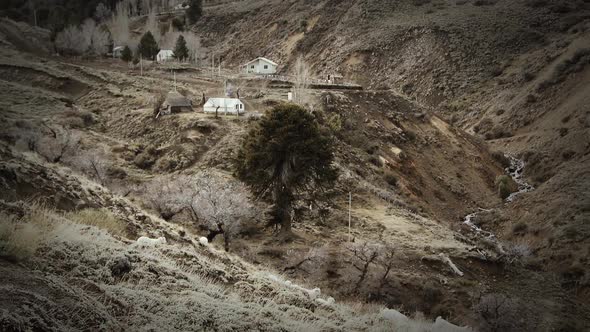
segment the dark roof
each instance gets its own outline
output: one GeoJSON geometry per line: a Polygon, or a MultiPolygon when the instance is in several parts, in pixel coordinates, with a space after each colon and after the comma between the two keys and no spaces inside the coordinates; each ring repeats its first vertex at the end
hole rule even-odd
{"type": "Polygon", "coordinates": [[[163,105],[165,107],[171,106],[172,107],[192,107],[192,105],[191,101],[179,93],[175,91],[171,91],[168,95],[163,105]]]}

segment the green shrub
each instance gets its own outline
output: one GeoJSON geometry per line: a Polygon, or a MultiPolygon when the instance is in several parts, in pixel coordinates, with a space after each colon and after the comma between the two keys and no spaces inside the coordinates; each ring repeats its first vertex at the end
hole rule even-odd
{"type": "Polygon", "coordinates": [[[496,184],[498,192],[499,197],[503,199],[506,199],[513,191],[512,192],[510,181],[511,183],[511,179],[509,176],[505,175],[501,175],[496,178],[496,184]]]}

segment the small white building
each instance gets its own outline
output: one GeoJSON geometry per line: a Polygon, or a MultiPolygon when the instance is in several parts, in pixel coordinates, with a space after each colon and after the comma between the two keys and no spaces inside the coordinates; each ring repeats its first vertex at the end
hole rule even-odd
{"type": "Polygon", "coordinates": [[[209,98],[204,105],[203,110],[206,113],[230,114],[241,114],[245,113],[245,108],[243,103],[239,99],[235,98],[209,98]]]}
{"type": "Polygon", "coordinates": [[[116,58],[121,58],[122,56],[123,50],[126,48],[123,46],[117,46],[113,48],[113,57],[116,58]]]}
{"type": "Polygon", "coordinates": [[[278,64],[266,58],[262,57],[259,57],[243,65],[242,66],[242,72],[250,74],[275,74],[277,71],[278,64]]]}
{"type": "Polygon", "coordinates": [[[174,52],[171,50],[160,50],[156,58],[157,62],[166,62],[174,59],[174,52]]]}

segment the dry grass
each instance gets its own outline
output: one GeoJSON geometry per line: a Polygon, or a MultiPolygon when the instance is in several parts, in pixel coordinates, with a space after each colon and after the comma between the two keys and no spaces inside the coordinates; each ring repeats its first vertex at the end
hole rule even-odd
{"type": "Polygon", "coordinates": [[[43,236],[51,226],[51,219],[50,212],[45,206],[37,204],[33,204],[28,212],[21,218],[3,213],[0,213],[0,257],[15,262],[26,261],[34,255],[42,240],[43,236]]]}
{"type": "Polygon", "coordinates": [[[39,230],[29,223],[22,223],[14,218],[1,213],[0,218],[2,221],[0,224],[0,257],[11,261],[18,262],[26,260],[34,255],[39,245],[39,241],[41,234],[39,230]]]}
{"type": "Polygon", "coordinates": [[[105,209],[85,209],[83,210],[66,213],[64,217],[74,223],[96,227],[107,231],[112,235],[120,236],[122,237],[126,236],[126,226],[121,220],[117,218],[109,211],[105,209]]]}

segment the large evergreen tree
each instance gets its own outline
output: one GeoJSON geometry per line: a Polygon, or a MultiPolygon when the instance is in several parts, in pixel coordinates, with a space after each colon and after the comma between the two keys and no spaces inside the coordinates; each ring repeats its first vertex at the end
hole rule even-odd
{"type": "Polygon", "coordinates": [[[247,136],[237,158],[237,174],[240,179],[250,186],[256,196],[269,198],[273,204],[273,214],[274,222],[281,225],[282,233],[291,233],[291,222],[292,204],[301,193],[320,189],[330,185],[336,178],[336,172],[332,165],[333,155],[331,139],[322,129],[312,114],[295,104],[287,104],[277,106],[260,120],[256,127],[251,130],[247,136]]]}
{"type": "Polygon", "coordinates": [[[202,0],[190,0],[189,3],[189,7],[186,12],[186,15],[189,21],[189,23],[193,24],[198,21],[198,20],[202,15],[202,0]]]}
{"type": "Polygon", "coordinates": [[[160,50],[158,45],[154,37],[150,31],[147,31],[142,37],[139,44],[138,49],[139,54],[143,57],[147,59],[154,60],[160,50]]]}
{"type": "Polygon", "coordinates": [[[182,35],[180,35],[177,40],[176,43],[174,50],[174,56],[177,60],[182,61],[186,60],[187,59],[189,55],[189,51],[187,47],[186,41],[182,35]]]}

